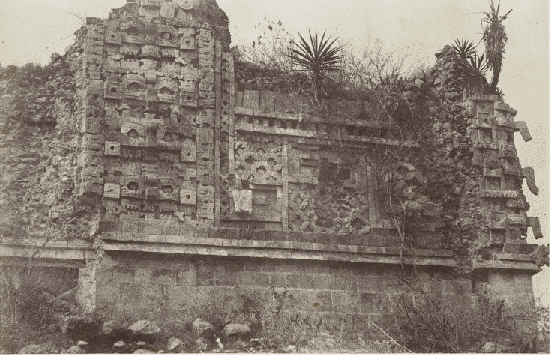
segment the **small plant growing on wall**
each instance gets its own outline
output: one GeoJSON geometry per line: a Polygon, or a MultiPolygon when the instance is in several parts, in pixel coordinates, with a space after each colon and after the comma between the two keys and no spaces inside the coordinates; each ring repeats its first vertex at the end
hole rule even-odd
{"type": "Polygon", "coordinates": [[[487,60],[485,54],[478,55],[473,42],[469,40],[464,40],[455,39],[455,43],[451,47],[458,58],[458,66],[459,70],[458,72],[468,89],[473,92],[486,92],[488,85],[485,76],[488,69],[487,60]]]}
{"type": "Polygon", "coordinates": [[[342,58],[341,51],[343,49],[335,44],[338,38],[332,39],[326,36],[326,32],[324,32],[320,39],[318,33],[312,34],[310,32],[309,42],[303,38],[299,33],[300,41],[296,44],[296,48],[292,47],[290,57],[292,61],[302,67],[312,75],[312,88],[315,99],[318,99],[322,86],[323,75],[327,72],[336,71],[339,69],[339,63],[342,58]]]}

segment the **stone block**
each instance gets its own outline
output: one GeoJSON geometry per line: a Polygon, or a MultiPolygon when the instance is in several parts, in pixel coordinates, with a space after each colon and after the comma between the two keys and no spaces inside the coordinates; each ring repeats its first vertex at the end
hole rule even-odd
{"type": "Polygon", "coordinates": [[[95,295],[96,299],[96,306],[102,309],[107,306],[111,306],[115,305],[118,301],[120,290],[120,284],[116,283],[108,282],[103,282],[98,280],[97,287],[95,295]]]}
{"type": "Polygon", "coordinates": [[[259,98],[260,92],[251,90],[247,90],[243,92],[243,107],[254,110],[258,110],[259,108],[259,98]]]}
{"type": "Polygon", "coordinates": [[[105,43],[113,44],[117,45],[121,45],[122,41],[122,33],[118,31],[115,29],[108,29],[105,33],[105,43]]]}
{"type": "MultiPolygon", "coordinates": [[[[166,221],[162,226],[162,228],[161,233],[165,235],[177,235],[179,232],[179,225],[177,222],[170,220],[166,221]]],[[[161,212],[163,210],[162,206],[161,208],[161,212]]],[[[168,210],[167,207],[166,210],[168,210]]]]}
{"type": "Polygon", "coordinates": [[[540,221],[538,217],[528,217],[528,224],[532,229],[534,235],[536,239],[539,239],[544,237],[542,233],[542,231],[540,221]]]}
{"type": "Polygon", "coordinates": [[[300,288],[299,287],[299,282],[300,274],[288,273],[290,274],[286,274],[286,287],[296,289],[300,288]]]}
{"type": "Polygon", "coordinates": [[[525,142],[532,140],[532,137],[530,133],[527,125],[526,122],[520,121],[514,123],[515,129],[519,130],[522,137],[525,142]]]}
{"type": "Polygon", "coordinates": [[[112,220],[102,219],[100,222],[99,226],[99,230],[104,233],[111,232],[120,232],[121,230],[121,223],[117,220],[112,220]]]}
{"type": "Polygon", "coordinates": [[[195,29],[193,28],[180,28],[179,30],[180,36],[181,34],[180,41],[180,49],[185,50],[191,50],[195,49],[195,29]]]}
{"type": "MultiPolygon", "coordinates": [[[[339,313],[352,313],[352,305],[350,304],[347,296],[348,292],[338,291],[331,291],[331,296],[333,307],[333,311],[339,313]]],[[[357,303],[355,308],[359,309],[359,297],[357,297],[357,303]]]]}
{"type": "Polygon", "coordinates": [[[332,293],[329,291],[321,291],[315,293],[314,303],[312,305],[316,311],[321,312],[331,312],[334,310],[333,307],[332,293]]]}
{"type": "Polygon", "coordinates": [[[120,197],[120,185],[118,184],[109,183],[105,183],[104,186],[103,196],[109,198],[119,199],[120,197]]]}
{"type": "Polygon", "coordinates": [[[374,276],[361,276],[357,277],[357,287],[359,291],[376,292],[382,292],[383,290],[383,283],[380,277],[374,276]]]}
{"type": "Polygon", "coordinates": [[[151,282],[151,274],[153,270],[152,268],[140,267],[136,268],[135,267],[134,276],[134,283],[139,284],[147,284],[151,282]]]}
{"type": "Polygon", "coordinates": [[[181,156],[181,160],[184,162],[194,162],[196,159],[196,146],[195,142],[191,139],[185,138],[182,145],[181,156]]]}
{"type": "Polygon", "coordinates": [[[225,239],[231,239],[236,240],[240,238],[240,230],[235,228],[225,228],[227,229],[222,229],[222,238],[225,239]]]}
{"type": "Polygon", "coordinates": [[[186,270],[182,269],[178,270],[177,273],[177,281],[178,285],[196,286],[197,284],[197,277],[195,268],[194,267],[186,270]]]}
{"type": "Polygon", "coordinates": [[[526,179],[526,181],[530,191],[535,195],[538,195],[539,190],[537,186],[536,187],[535,176],[535,172],[533,168],[531,167],[526,167],[524,168],[523,169],[523,173],[526,179]]]}
{"type": "Polygon", "coordinates": [[[248,272],[242,272],[238,274],[238,285],[245,287],[266,287],[264,288],[270,287],[271,282],[270,275],[266,273],[248,272]]]}
{"type": "Polygon", "coordinates": [[[275,93],[270,91],[261,91],[260,94],[259,110],[263,112],[274,112],[275,110],[275,93]]]}
{"type": "Polygon", "coordinates": [[[313,274],[315,275],[311,275],[311,287],[312,289],[323,290],[328,290],[329,288],[329,283],[330,277],[329,275],[319,274],[313,274]]]}
{"type": "Polygon", "coordinates": [[[232,193],[235,208],[235,212],[239,212],[252,213],[252,190],[233,190],[232,193]]]}
{"type": "Polygon", "coordinates": [[[314,275],[310,274],[298,274],[297,276],[298,288],[303,289],[314,289],[314,275]]]}
{"type": "Polygon", "coordinates": [[[177,3],[171,2],[162,1],[160,5],[160,17],[167,18],[174,18],[177,7],[177,3]]]}
{"type": "Polygon", "coordinates": [[[105,142],[105,146],[104,155],[109,156],[120,156],[121,150],[121,148],[120,143],[116,142],[105,142]]]}
{"type": "MultiPolygon", "coordinates": [[[[113,99],[120,100],[122,97],[123,92],[123,88],[120,83],[111,81],[105,81],[104,88],[104,95],[105,99],[113,99]]],[[[120,67],[120,62],[119,65],[120,67]]]]}
{"type": "Polygon", "coordinates": [[[168,269],[164,268],[165,269],[155,269],[151,272],[150,279],[150,283],[158,285],[177,285],[177,270],[168,269]]]}
{"type": "Polygon", "coordinates": [[[180,94],[180,105],[188,107],[198,107],[198,93],[195,91],[181,91],[180,94]]]}
{"type": "MultiPolygon", "coordinates": [[[[150,243],[158,244],[162,244],[166,243],[166,237],[163,235],[153,234],[149,234],[147,238],[147,242],[150,243]]],[[[161,247],[160,245],[159,248],[161,247]]]]}
{"type": "Polygon", "coordinates": [[[106,270],[103,274],[105,282],[117,283],[120,284],[125,283],[129,284],[133,283],[134,279],[134,269],[121,266],[114,266],[106,270]]]}
{"type": "Polygon", "coordinates": [[[386,313],[390,307],[388,294],[380,293],[376,293],[360,292],[360,309],[361,313],[386,313]]]}
{"type": "Polygon", "coordinates": [[[182,286],[168,286],[168,292],[169,306],[172,310],[180,312],[190,312],[197,309],[200,300],[198,297],[198,291],[196,287],[182,286]]]}
{"type": "Polygon", "coordinates": [[[330,244],[330,239],[331,235],[330,233],[318,232],[320,233],[315,233],[315,237],[314,241],[315,243],[326,244],[330,244]]]}
{"type": "Polygon", "coordinates": [[[239,239],[242,240],[253,240],[254,236],[254,234],[252,230],[246,229],[241,229],[239,232],[239,239]]]}
{"type": "MultiPolygon", "coordinates": [[[[173,244],[181,244],[182,242],[182,236],[177,234],[169,234],[171,235],[166,235],[165,238],[166,243],[173,244]]],[[[179,227],[177,226],[176,227],[178,230],[178,234],[179,232],[179,227]]]]}
{"type": "Polygon", "coordinates": [[[328,288],[331,290],[346,290],[346,282],[345,277],[344,277],[340,275],[328,275],[328,288]]]}
{"type": "Polygon", "coordinates": [[[194,190],[182,190],[184,189],[180,190],[180,203],[183,205],[196,205],[197,202],[196,193],[194,190]]]}
{"type": "Polygon", "coordinates": [[[201,238],[205,239],[209,238],[210,228],[208,227],[197,227],[196,229],[195,227],[194,236],[196,238],[201,238]]]}

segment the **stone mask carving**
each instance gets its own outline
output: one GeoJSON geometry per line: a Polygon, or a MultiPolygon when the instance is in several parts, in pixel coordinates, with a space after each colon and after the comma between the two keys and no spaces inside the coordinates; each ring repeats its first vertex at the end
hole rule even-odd
{"type": "Polygon", "coordinates": [[[184,10],[192,10],[194,6],[194,0],[176,0],[177,4],[184,10]]]}

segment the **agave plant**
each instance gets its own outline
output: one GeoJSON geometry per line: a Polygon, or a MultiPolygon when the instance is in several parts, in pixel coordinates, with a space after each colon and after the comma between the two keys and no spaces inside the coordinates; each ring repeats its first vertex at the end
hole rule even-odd
{"type": "Polygon", "coordinates": [[[488,68],[492,70],[492,79],[490,87],[491,91],[495,92],[499,81],[505,50],[505,46],[508,39],[503,23],[512,10],[508,11],[505,15],[501,16],[499,15],[500,7],[500,1],[496,8],[495,8],[493,0],[491,0],[490,7],[490,12],[486,12],[485,16],[482,20],[483,35],[482,39],[485,43],[487,64],[488,68]]]}
{"type": "Polygon", "coordinates": [[[483,53],[480,57],[475,52],[472,57],[469,58],[468,67],[468,73],[467,80],[469,89],[476,91],[485,92],[488,86],[487,81],[485,74],[488,71],[487,62],[483,53]]]}
{"type": "Polygon", "coordinates": [[[484,54],[479,56],[476,51],[476,47],[472,41],[463,39],[461,40],[455,38],[455,43],[451,47],[458,59],[459,69],[460,73],[465,81],[464,84],[468,89],[478,91],[484,91],[487,87],[487,81],[485,77],[485,74],[487,70],[487,61],[484,54]]]}
{"type": "Polygon", "coordinates": [[[484,53],[480,56],[478,56],[476,52],[469,59],[469,64],[471,68],[475,73],[479,73],[483,75],[485,74],[488,69],[487,64],[484,53]]]}
{"type": "Polygon", "coordinates": [[[463,40],[455,39],[455,44],[451,46],[456,54],[458,55],[460,59],[464,61],[468,61],[471,57],[472,58],[475,53],[475,47],[472,41],[467,40],[463,39],[461,39],[463,40]]]}
{"type": "Polygon", "coordinates": [[[295,47],[290,48],[290,59],[311,73],[312,77],[312,86],[315,97],[317,97],[322,85],[323,74],[327,72],[339,70],[339,64],[342,57],[341,53],[342,47],[334,45],[338,38],[332,39],[326,36],[325,31],[320,38],[316,32],[313,36],[310,31],[310,40],[308,43],[299,33],[300,40],[295,47]]]}

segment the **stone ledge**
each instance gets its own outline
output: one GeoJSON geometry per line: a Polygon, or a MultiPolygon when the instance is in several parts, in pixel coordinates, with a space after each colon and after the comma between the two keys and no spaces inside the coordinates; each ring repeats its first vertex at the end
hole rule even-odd
{"type": "MultiPolygon", "coordinates": [[[[47,242],[45,246],[46,248],[85,249],[92,249],[92,243],[84,240],[53,240],[47,242]]],[[[14,246],[37,247],[42,247],[45,242],[45,238],[30,238],[26,239],[16,238],[3,237],[0,241],[0,246],[14,246]]]]}
{"type": "MultiPolygon", "coordinates": [[[[402,253],[398,247],[376,247],[349,245],[315,243],[291,241],[272,241],[231,239],[191,237],[150,235],[148,239],[149,243],[164,244],[173,244],[190,245],[240,247],[244,248],[265,249],[285,249],[315,251],[333,251],[351,253],[374,254],[399,255],[402,253]]],[[[413,255],[421,257],[452,257],[454,253],[450,250],[438,250],[417,249],[413,250],[403,250],[403,255],[409,256],[413,255]]]]}
{"type": "Polygon", "coordinates": [[[473,101],[501,101],[501,97],[498,95],[473,95],[469,97],[466,99],[473,101]]]}
{"type": "MultiPolygon", "coordinates": [[[[269,112],[236,106],[235,109],[235,114],[239,115],[262,118],[277,119],[309,123],[315,123],[330,124],[335,122],[328,120],[315,115],[300,112],[294,113],[275,112],[273,111],[269,112]]],[[[374,128],[392,128],[392,125],[386,122],[378,121],[355,119],[347,119],[346,122],[336,122],[339,124],[357,127],[374,128]]]]}
{"type": "Polygon", "coordinates": [[[91,257],[95,254],[95,250],[74,248],[73,249],[63,248],[47,247],[38,249],[34,248],[30,248],[24,245],[0,245],[0,259],[7,257],[16,257],[27,258],[34,257],[38,259],[52,259],[75,260],[85,260],[91,257]],[[38,253],[34,254],[38,250],[38,253]]]}
{"type": "Polygon", "coordinates": [[[135,251],[151,253],[170,254],[185,254],[240,257],[249,257],[275,259],[298,260],[344,261],[344,262],[367,263],[397,264],[418,265],[435,265],[449,267],[456,267],[457,263],[453,258],[445,255],[422,258],[414,258],[410,256],[401,257],[397,255],[384,254],[380,255],[338,252],[294,250],[278,249],[273,250],[236,247],[216,247],[193,245],[168,245],[144,243],[112,243],[108,242],[104,243],[103,250],[108,251],[135,251]]]}
{"type": "MultiPolygon", "coordinates": [[[[317,144],[329,145],[336,140],[322,136],[324,135],[315,131],[303,131],[298,129],[286,128],[254,127],[249,127],[249,125],[236,123],[235,126],[235,131],[250,132],[257,134],[261,134],[304,138],[315,139],[317,144]]],[[[348,136],[343,136],[337,141],[349,143],[380,144],[394,146],[417,147],[419,146],[418,142],[410,140],[403,141],[380,138],[381,137],[371,137],[347,135],[348,136]]]]}
{"type": "MultiPolygon", "coordinates": [[[[341,236],[334,233],[316,232],[298,232],[275,230],[227,228],[213,228],[184,223],[124,217],[117,221],[111,221],[102,230],[101,235],[104,240],[113,240],[121,242],[143,242],[179,244],[181,243],[194,244],[204,238],[203,244],[219,244],[221,239],[221,245],[232,245],[263,247],[288,248],[290,247],[286,244],[280,242],[304,243],[289,248],[301,248],[317,250],[326,250],[326,246],[330,245],[329,249],[353,252],[361,251],[361,248],[388,248],[393,247],[397,255],[399,249],[396,245],[398,236],[385,235],[383,229],[373,228],[370,232],[351,236],[341,236]],[[216,239],[215,243],[207,240],[216,239]],[[228,240],[236,240],[233,244],[228,240]]],[[[441,250],[439,236],[431,237],[422,239],[424,245],[433,246],[425,248],[419,245],[417,249],[441,250]],[[429,239],[430,243],[424,243],[429,239]]]]}
{"type": "MultiPolygon", "coordinates": [[[[102,233],[102,239],[119,242],[171,244],[219,246],[254,248],[289,249],[323,251],[336,251],[352,253],[364,253],[400,255],[401,251],[399,247],[394,246],[391,238],[385,238],[376,232],[350,239],[346,236],[341,237],[330,233],[297,232],[283,231],[247,230],[224,228],[209,228],[180,225],[180,234],[164,234],[164,228],[152,222],[149,229],[142,223],[140,228],[135,231],[124,232],[114,231],[102,233]],[[181,234],[182,229],[186,231],[185,235],[181,234]]],[[[453,256],[452,251],[439,248],[435,249],[421,248],[413,250],[404,250],[404,255],[431,256],[441,255],[446,256],[453,256]]],[[[124,219],[121,223],[127,223],[124,219]]],[[[136,224],[140,223],[139,219],[136,224]]]]}
{"type": "MultiPolygon", "coordinates": [[[[79,259],[56,259],[42,258],[38,258],[32,261],[32,267],[47,267],[70,268],[82,268],[86,266],[85,260],[79,259]]],[[[0,265],[22,267],[28,266],[28,257],[12,257],[0,256],[0,265]]]]}
{"type": "Polygon", "coordinates": [[[483,190],[479,192],[480,197],[491,198],[518,198],[519,195],[517,191],[513,190],[483,190]]]}
{"type": "Polygon", "coordinates": [[[474,269],[510,269],[532,271],[534,274],[542,270],[542,267],[536,265],[532,262],[518,262],[514,261],[492,260],[489,260],[481,262],[479,261],[474,261],[473,266],[474,269]]]}
{"type": "Polygon", "coordinates": [[[534,260],[532,255],[526,254],[506,253],[500,253],[496,255],[496,259],[499,260],[503,260],[522,261],[531,262],[534,260]]]}

